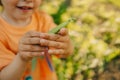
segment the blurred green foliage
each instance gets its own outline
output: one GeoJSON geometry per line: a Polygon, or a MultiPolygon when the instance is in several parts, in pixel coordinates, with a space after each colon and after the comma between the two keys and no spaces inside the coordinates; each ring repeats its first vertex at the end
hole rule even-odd
{"type": "Polygon", "coordinates": [[[59,80],[93,80],[98,77],[95,75],[98,75],[103,72],[106,65],[106,64],[114,59],[118,56],[120,56],[120,0],[44,0],[43,4],[41,7],[43,10],[52,15],[56,23],[56,24],[60,24],[60,23],[65,21],[69,19],[71,17],[75,17],[79,19],[76,21],[78,22],[69,24],[67,28],[68,28],[70,36],[72,40],[75,47],[74,54],[66,59],[59,59],[55,57],[53,57],[53,62],[54,60],[55,67],[59,80]]]}

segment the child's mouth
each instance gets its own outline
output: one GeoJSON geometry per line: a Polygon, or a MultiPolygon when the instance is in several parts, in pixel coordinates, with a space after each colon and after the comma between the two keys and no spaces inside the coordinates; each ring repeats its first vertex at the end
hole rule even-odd
{"type": "Polygon", "coordinates": [[[32,7],[24,6],[18,6],[16,7],[22,10],[32,10],[33,8],[32,7]]]}

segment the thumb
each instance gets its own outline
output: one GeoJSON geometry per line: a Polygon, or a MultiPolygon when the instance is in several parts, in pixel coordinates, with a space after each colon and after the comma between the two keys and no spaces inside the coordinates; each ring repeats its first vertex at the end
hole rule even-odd
{"type": "Polygon", "coordinates": [[[62,36],[68,35],[68,30],[65,28],[64,28],[60,29],[61,30],[57,33],[60,35],[64,35],[62,36]]]}

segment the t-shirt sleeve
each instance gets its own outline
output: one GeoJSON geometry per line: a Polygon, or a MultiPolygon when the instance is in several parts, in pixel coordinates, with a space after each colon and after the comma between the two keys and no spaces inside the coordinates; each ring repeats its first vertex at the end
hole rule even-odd
{"type": "Polygon", "coordinates": [[[0,70],[12,62],[12,61],[15,56],[15,54],[8,49],[7,48],[3,41],[0,40],[0,70]]]}

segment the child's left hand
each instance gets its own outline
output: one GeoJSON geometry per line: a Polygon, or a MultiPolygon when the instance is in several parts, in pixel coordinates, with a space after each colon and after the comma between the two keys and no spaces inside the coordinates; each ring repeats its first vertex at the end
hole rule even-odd
{"type": "Polygon", "coordinates": [[[43,43],[39,45],[44,46],[52,47],[52,49],[49,49],[48,52],[49,54],[54,55],[60,55],[61,57],[65,57],[73,53],[73,50],[74,48],[71,42],[70,38],[68,34],[68,30],[64,28],[63,28],[57,33],[59,34],[51,34],[45,33],[41,33],[40,37],[42,38],[40,41],[40,43],[43,43]]]}

